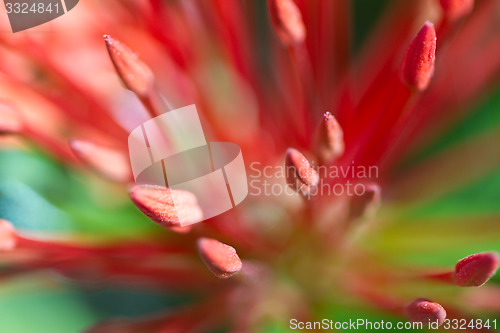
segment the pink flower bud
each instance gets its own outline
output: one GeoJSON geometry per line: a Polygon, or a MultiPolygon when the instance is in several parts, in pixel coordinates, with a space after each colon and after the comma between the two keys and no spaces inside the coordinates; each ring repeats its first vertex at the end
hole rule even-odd
{"type": "Polygon", "coordinates": [[[201,257],[205,264],[211,272],[219,278],[224,279],[229,277],[240,271],[242,267],[242,263],[234,248],[218,241],[214,239],[206,238],[200,238],[197,243],[198,249],[201,257]]]}
{"type": "Polygon", "coordinates": [[[297,150],[293,148],[289,148],[286,153],[285,162],[287,182],[293,189],[303,194],[309,193],[311,188],[317,185],[319,181],[319,175],[317,171],[310,164],[304,156],[297,150]]]}
{"type": "Polygon", "coordinates": [[[202,220],[202,211],[198,204],[195,196],[190,192],[179,190],[172,190],[168,188],[147,188],[139,186],[134,186],[130,192],[130,196],[135,205],[146,215],[155,222],[166,227],[180,227],[183,221],[186,225],[192,222],[197,222],[202,220]]]}

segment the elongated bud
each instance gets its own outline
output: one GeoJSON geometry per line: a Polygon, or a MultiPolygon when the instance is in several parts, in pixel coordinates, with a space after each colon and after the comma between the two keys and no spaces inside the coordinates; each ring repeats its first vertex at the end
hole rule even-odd
{"type": "Polygon", "coordinates": [[[240,271],[242,267],[242,263],[234,248],[230,246],[213,239],[207,238],[200,238],[197,242],[198,249],[201,257],[205,264],[211,272],[219,278],[224,279],[229,277],[240,271]]]}
{"type": "Polygon", "coordinates": [[[166,227],[180,227],[188,225],[191,223],[198,222],[202,220],[203,213],[197,202],[196,197],[190,192],[179,190],[172,190],[168,188],[162,187],[147,188],[140,186],[134,186],[130,192],[130,196],[135,205],[147,216],[155,222],[166,227]]]}
{"type": "Polygon", "coordinates": [[[351,200],[350,207],[350,218],[358,218],[364,216],[369,216],[374,214],[380,206],[381,202],[381,190],[379,185],[373,183],[369,183],[364,185],[364,193],[361,195],[354,195],[351,200]]]}
{"type": "Polygon", "coordinates": [[[7,134],[13,134],[17,133],[21,131],[23,126],[21,116],[18,110],[7,104],[0,102],[0,135],[7,134]]]}
{"type": "Polygon", "coordinates": [[[497,253],[491,252],[474,254],[462,259],[456,264],[455,271],[455,282],[458,286],[467,287],[473,286],[477,287],[483,285],[494,275],[498,268],[499,264],[499,257],[497,253]]]}
{"type": "Polygon", "coordinates": [[[421,91],[425,90],[429,84],[434,72],[436,44],[436,35],[434,25],[427,21],[417,34],[416,36],[407,49],[403,60],[401,72],[403,81],[409,88],[421,91]]]}
{"type": "Polygon", "coordinates": [[[437,322],[439,326],[443,323],[446,318],[446,312],[444,308],[439,304],[422,298],[418,298],[406,307],[406,312],[411,322],[419,322],[426,325],[437,322]]]}
{"type": "Polygon", "coordinates": [[[104,35],[104,39],[111,59],[115,68],[127,89],[129,89],[140,97],[146,97],[153,88],[154,80],[154,75],[150,68],[138,58],[136,54],[132,52],[129,48],[119,41],[108,35],[104,35]]]}
{"type": "Polygon", "coordinates": [[[302,43],[306,36],[306,31],[299,8],[296,5],[293,0],[268,0],[268,5],[271,22],[275,32],[282,43],[287,46],[302,43]]]}
{"type": "Polygon", "coordinates": [[[474,4],[474,0],[439,0],[444,13],[445,17],[452,21],[457,20],[465,16],[471,12],[473,8],[474,4]]]}
{"type": "Polygon", "coordinates": [[[330,163],[334,161],[344,153],[345,147],[343,133],[343,131],[336,119],[330,112],[326,112],[323,116],[321,121],[318,125],[315,142],[315,149],[318,160],[323,164],[330,163]]]}
{"type": "Polygon", "coordinates": [[[126,155],[119,151],[109,148],[100,146],[91,142],[83,140],[74,139],[70,141],[70,147],[80,160],[87,165],[103,176],[113,181],[122,182],[129,180],[131,175],[130,169],[126,155]]]}
{"type": "Polygon", "coordinates": [[[289,148],[286,153],[285,161],[287,182],[292,188],[302,194],[306,194],[310,193],[311,188],[317,185],[319,181],[319,175],[317,171],[310,164],[304,156],[297,150],[293,148],[289,148]]]}
{"type": "Polygon", "coordinates": [[[1,219],[0,220],[0,253],[1,251],[5,251],[12,250],[16,245],[16,243],[17,239],[15,230],[12,224],[8,221],[1,219]]]}

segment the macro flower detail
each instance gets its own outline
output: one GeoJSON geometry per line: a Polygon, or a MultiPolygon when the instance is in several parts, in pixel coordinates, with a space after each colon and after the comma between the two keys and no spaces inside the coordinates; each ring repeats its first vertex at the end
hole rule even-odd
{"type": "MultiPolygon", "coordinates": [[[[334,325],[366,319],[356,330],[372,332],[370,324],[411,325],[446,325],[454,320],[467,320],[470,332],[496,332],[500,313],[500,279],[498,273],[500,245],[500,185],[498,143],[500,139],[500,8],[498,0],[467,0],[391,1],[307,0],[225,1],[177,0],[161,1],[111,0],[84,2],[62,18],[28,32],[0,34],[0,193],[0,331],[65,333],[250,332],[263,333],[296,331],[346,330],[334,325]],[[206,145],[204,164],[180,163],[179,184],[194,168],[205,176],[218,173],[229,206],[222,214],[207,218],[205,201],[191,188],[179,191],[166,175],[177,166],[158,154],[146,124],[159,116],[171,115],[187,106],[196,105],[203,142],[235,143],[247,173],[235,178],[234,157],[219,163],[212,156],[215,145],[206,145]],[[144,166],[135,184],[128,137],[135,129],[141,134],[138,161],[144,166]],[[242,178],[248,191],[238,204],[231,180],[242,178]],[[159,170],[161,185],[153,184],[152,173],[159,170]]],[[[195,135],[158,136],[166,148],[191,144],[195,135]]],[[[201,186],[207,195],[215,197],[215,187],[201,186]]],[[[173,121],[173,132],[182,127],[173,121]]]]}

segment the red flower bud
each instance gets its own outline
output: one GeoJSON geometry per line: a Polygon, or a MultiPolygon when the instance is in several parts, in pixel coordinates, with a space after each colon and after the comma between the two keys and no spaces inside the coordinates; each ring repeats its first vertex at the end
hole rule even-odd
{"type": "Polygon", "coordinates": [[[318,158],[323,164],[333,162],[344,153],[345,145],[343,135],[343,131],[336,119],[330,112],[326,112],[323,116],[321,121],[317,130],[317,135],[315,145],[316,154],[318,158]]]}
{"type": "Polygon", "coordinates": [[[462,259],[456,264],[455,271],[455,283],[459,286],[465,287],[474,286],[481,286],[487,282],[495,273],[499,265],[499,257],[497,253],[490,252],[484,253],[474,254],[462,259]]]}
{"type": "Polygon", "coordinates": [[[425,325],[428,325],[437,321],[440,326],[444,321],[447,315],[445,309],[439,304],[422,298],[418,298],[406,307],[406,312],[411,322],[420,322],[425,325]]]}
{"type": "Polygon", "coordinates": [[[431,22],[426,22],[409,46],[405,54],[402,65],[402,81],[411,88],[420,91],[425,90],[429,84],[434,72],[436,44],[436,34],[434,26],[431,22]]]}

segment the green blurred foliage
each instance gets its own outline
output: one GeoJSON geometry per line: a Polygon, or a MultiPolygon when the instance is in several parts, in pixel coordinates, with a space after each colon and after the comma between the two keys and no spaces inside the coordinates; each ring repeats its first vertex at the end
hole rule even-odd
{"type": "Polygon", "coordinates": [[[122,187],[116,188],[109,183],[94,176],[69,169],[63,166],[56,161],[38,152],[6,150],[0,152],[0,217],[10,220],[21,230],[62,232],[80,235],[97,236],[103,238],[110,236],[114,237],[139,237],[153,234],[161,229],[153,223],[146,217],[131,203],[122,187]]]}

